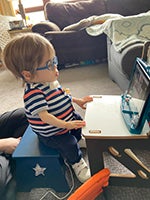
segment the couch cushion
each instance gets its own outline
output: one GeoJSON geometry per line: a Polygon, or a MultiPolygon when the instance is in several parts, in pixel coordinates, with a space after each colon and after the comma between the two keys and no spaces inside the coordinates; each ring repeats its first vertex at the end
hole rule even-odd
{"type": "Polygon", "coordinates": [[[74,23],[76,23],[82,19],[89,17],[93,15],[100,15],[105,13],[106,12],[104,0],[92,0],[88,1],[78,1],[74,3],[58,3],[48,2],[46,5],[45,9],[47,17],[48,20],[53,22],[55,23],[62,29],[65,27],[74,23]]]}
{"type": "Polygon", "coordinates": [[[126,16],[131,15],[135,15],[140,13],[147,12],[149,9],[150,11],[150,1],[148,0],[122,0],[124,1],[116,0],[106,0],[105,3],[106,1],[107,12],[110,13],[116,13],[126,16]]]}

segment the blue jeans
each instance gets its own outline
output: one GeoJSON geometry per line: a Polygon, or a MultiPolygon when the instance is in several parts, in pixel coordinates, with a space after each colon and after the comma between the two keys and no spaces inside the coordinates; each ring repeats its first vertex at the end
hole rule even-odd
{"type": "MultiPolygon", "coordinates": [[[[47,146],[58,150],[58,151],[64,159],[66,159],[67,162],[72,165],[80,161],[81,157],[82,157],[82,153],[78,144],[78,142],[81,138],[81,128],[79,129],[75,129],[71,130],[66,133],[61,135],[53,136],[48,137],[38,136],[40,141],[46,145],[47,146]]],[[[82,118],[76,112],[74,115],[74,120],[82,120],[82,118]]]]}

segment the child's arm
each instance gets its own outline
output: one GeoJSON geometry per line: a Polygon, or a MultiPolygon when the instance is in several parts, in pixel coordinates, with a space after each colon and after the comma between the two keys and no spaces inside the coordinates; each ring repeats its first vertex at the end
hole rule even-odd
{"type": "Polygon", "coordinates": [[[89,102],[93,101],[93,97],[89,96],[85,96],[87,97],[80,98],[72,97],[73,102],[80,106],[81,108],[85,109],[86,108],[85,105],[88,101],[89,102]]]}
{"type": "Polygon", "coordinates": [[[41,111],[39,114],[39,116],[43,122],[50,124],[59,128],[63,128],[68,129],[68,130],[81,128],[85,126],[85,121],[79,120],[68,121],[68,122],[57,118],[53,115],[49,113],[45,110],[46,111],[41,111]]]}

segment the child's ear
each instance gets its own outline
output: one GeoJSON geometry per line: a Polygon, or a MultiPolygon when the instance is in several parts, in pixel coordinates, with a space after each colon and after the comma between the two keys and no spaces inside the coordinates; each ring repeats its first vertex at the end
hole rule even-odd
{"type": "Polygon", "coordinates": [[[30,72],[25,70],[23,70],[22,73],[22,75],[27,82],[31,80],[31,76],[32,76],[30,72]]]}

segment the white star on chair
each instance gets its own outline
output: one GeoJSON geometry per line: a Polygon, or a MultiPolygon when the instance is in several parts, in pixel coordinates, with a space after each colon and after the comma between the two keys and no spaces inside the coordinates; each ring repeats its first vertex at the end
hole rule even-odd
{"type": "Polygon", "coordinates": [[[44,171],[47,169],[45,168],[40,167],[39,163],[38,165],[37,163],[35,168],[32,169],[35,171],[35,176],[39,176],[40,174],[44,176],[45,176],[44,171]]]}

